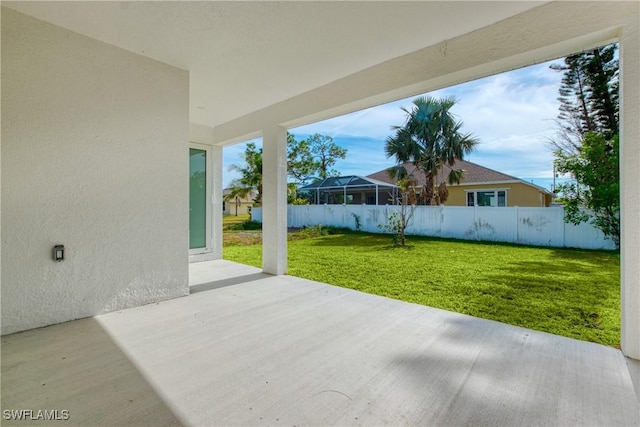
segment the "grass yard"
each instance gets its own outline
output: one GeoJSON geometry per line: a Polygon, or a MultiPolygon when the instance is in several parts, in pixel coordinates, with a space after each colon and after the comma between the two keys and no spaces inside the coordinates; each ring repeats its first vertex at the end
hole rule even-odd
{"type": "Polygon", "coordinates": [[[260,245],[262,237],[261,226],[260,224],[251,222],[249,213],[244,215],[231,215],[223,216],[223,243],[225,247],[229,245],[260,245]]]}
{"type": "MultiPolygon", "coordinates": [[[[458,241],[410,236],[408,249],[390,247],[390,236],[350,232],[320,236],[304,231],[290,235],[288,258],[289,264],[288,274],[361,291],[569,337],[619,347],[620,319],[619,254],[614,252],[530,247],[513,245],[458,241]]],[[[261,263],[261,244],[236,245],[228,241],[224,250],[225,259],[259,267],[261,263]]]]}
{"type": "Polygon", "coordinates": [[[224,215],[223,218],[223,228],[227,229],[230,225],[231,226],[244,223],[248,221],[250,221],[250,216],[249,214],[245,214],[243,215],[224,215]]]}

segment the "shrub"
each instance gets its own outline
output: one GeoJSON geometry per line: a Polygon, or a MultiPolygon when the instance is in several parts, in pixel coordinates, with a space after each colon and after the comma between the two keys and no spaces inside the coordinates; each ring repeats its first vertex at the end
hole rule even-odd
{"type": "Polygon", "coordinates": [[[261,230],[262,228],[262,223],[256,221],[252,221],[251,220],[240,223],[231,225],[226,229],[231,230],[240,230],[238,231],[247,230],[261,230]]]}
{"type": "Polygon", "coordinates": [[[293,240],[299,240],[338,234],[343,234],[351,232],[350,229],[341,227],[325,226],[319,225],[311,227],[306,227],[296,232],[293,240]]]}

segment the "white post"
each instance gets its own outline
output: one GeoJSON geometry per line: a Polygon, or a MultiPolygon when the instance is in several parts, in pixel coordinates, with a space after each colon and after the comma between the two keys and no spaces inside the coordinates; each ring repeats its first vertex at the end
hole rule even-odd
{"type": "Polygon", "coordinates": [[[264,273],[279,275],[285,274],[287,269],[287,196],[286,192],[287,168],[287,130],[276,125],[263,128],[263,194],[262,198],[263,214],[263,240],[262,263],[264,273]]]}
{"type": "Polygon", "coordinates": [[[212,236],[212,259],[222,259],[223,255],[223,234],[222,230],[223,218],[222,205],[223,207],[223,179],[222,175],[223,163],[222,146],[213,145],[211,150],[212,154],[212,236]]]}
{"type": "Polygon", "coordinates": [[[632,359],[640,359],[640,226],[640,196],[637,185],[640,180],[640,127],[638,119],[640,115],[640,33],[637,26],[625,26],[620,39],[620,173],[621,231],[621,347],[624,354],[632,359]]]}

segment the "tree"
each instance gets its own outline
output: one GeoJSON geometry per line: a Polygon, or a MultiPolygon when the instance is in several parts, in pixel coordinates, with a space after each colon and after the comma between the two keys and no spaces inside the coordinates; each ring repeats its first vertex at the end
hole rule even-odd
{"type": "Polygon", "coordinates": [[[563,173],[571,173],[575,178],[575,182],[564,184],[559,187],[563,194],[565,210],[565,220],[576,225],[589,220],[602,231],[605,237],[612,239],[618,248],[620,241],[620,229],[619,172],[619,141],[617,133],[611,140],[606,140],[605,135],[589,131],[585,136],[577,154],[556,153],[556,163],[559,171],[563,173]]]}
{"type": "Polygon", "coordinates": [[[244,166],[235,165],[235,164],[229,166],[229,170],[234,170],[240,173],[241,177],[232,181],[230,187],[230,192],[227,199],[228,201],[237,197],[246,197],[252,193],[256,194],[254,201],[257,204],[261,204],[262,200],[262,148],[258,149],[254,142],[248,142],[243,155],[244,161],[244,166]]]}
{"type": "Polygon", "coordinates": [[[330,168],[339,160],[346,157],[347,150],[337,145],[330,136],[318,134],[317,133],[303,140],[298,141],[293,135],[289,133],[287,139],[288,174],[299,185],[305,185],[310,181],[314,179],[324,179],[331,176],[339,176],[339,171],[330,168]]]}
{"type": "Polygon", "coordinates": [[[330,168],[339,160],[346,157],[347,150],[337,145],[330,136],[322,135],[317,133],[305,139],[298,141],[292,134],[288,134],[287,146],[288,164],[288,174],[297,184],[302,186],[315,179],[324,179],[331,176],[339,176],[339,171],[330,168]]]}
{"type": "Polygon", "coordinates": [[[332,138],[325,135],[315,134],[304,140],[297,140],[292,134],[288,133],[287,138],[287,156],[288,176],[294,180],[295,188],[290,187],[289,191],[288,200],[288,204],[309,204],[309,194],[299,196],[296,191],[297,186],[304,186],[310,181],[339,175],[338,171],[330,168],[335,164],[338,159],[346,157],[347,150],[334,143],[332,138]]]}
{"type": "MultiPolygon", "coordinates": [[[[287,165],[288,175],[295,181],[287,184],[287,196],[289,203],[295,203],[299,204],[308,203],[305,199],[297,199],[296,190],[299,185],[304,185],[312,179],[338,175],[337,171],[329,168],[340,158],[345,158],[347,150],[336,145],[330,137],[324,135],[316,134],[305,140],[297,141],[293,134],[287,133],[287,165]]],[[[225,200],[229,201],[247,197],[250,193],[255,193],[254,202],[258,204],[262,203],[262,159],[263,149],[256,147],[255,143],[248,142],[243,155],[244,165],[230,165],[229,170],[240,172],[241,177],[232,181],[230,185],[230,192],[225,196],[225,200]]]]}
{"type": "Polygon", "coordinates": [[[550,143],[554,151],[555,163],[559,172],[572,175],[574,182],[559,186],[565,209],[565,221],[575,224],[590,221],[619,246],[620,233],[619,214],[619,138],[618,61],[615,54],[618,45],[613,44],[564,58],[564,66],[552,66],[553,69],[564,72],[561,86],[559,90],[560,112],[556,122],[559,128],[558,137],[550,143]]]}
{"type": "Polygon", "coordinates": [[[549,67],[564,74],[559,92],[560,110],[556,122],[558,129],[557,137],[550,141],[553,151],[561,151],[565,153],[574,154],[578,152],[586,132],[595,132],[602,133],[608,141],[618,132],[619,113],[618,108],[618,74],[619,64],[616,58],[617,44],[612,44],[566,57],[562,66],[554,64],[549,67]]]}
{"type": "Polygon", "coordinates": [[[313,160],[313,165],[317,178],[324,179],[333,176],[339,176],[339,172],[335,169],[331,169],[335,164],[338,159],[346,159],[347,150],[337,145],[330,136],[322,135],[316,133],[308,138],[306,141],[310,153],[313,160]]]}
{"type": "Polygon", "coordinates": [[[387,139],[385,149],[386,157],[394,157],[400,165],[389,170],[390,176],[395,179],[400,180],[411,177],[402,164],[407,163],[412,163],[418,171],[424,172],[426,179],[422,186],[421,196],[426,205],[438,205],[444,203],[448,197],[448,191],[445,182],[437,183],[439,169],[448,168],[447,183],[452,184],[458,183],[463,179],[464,171],[460,169],[454,169],[453,165],[457,159],[463,160],[464,155],[469,154],[479,141],[472,135],[461,132],[462,122],[455,119],[450,110],[455,104],[455,98],[436,99],[431,97],[420,97],[415,99],[411,110],[403,108],[407,116],[405,125],[394,127],[396,133],[387,139]]]}
{"type": "Polygon", "coordinates": [[[292,133],[287,133],[287,168],[289,177],[299,186],[305,186],[315,175],[317,170],[317,166],[310,149],[309,143],[305,140],[298,141],[292,133]]]}
{"type": "Polygon", "coordinates": [[[400,210],[391,214],[387,223],[383,225],[379,225],[380,228],[391,233],[394,246],[406,247],[406,228],[410,225],[414,212],[417,201],[417,188],[418,182],[413,176],[398,179],[397,184],[399,188],[399,192],[393,195],[393,203],[400,206],[400,210]]]}

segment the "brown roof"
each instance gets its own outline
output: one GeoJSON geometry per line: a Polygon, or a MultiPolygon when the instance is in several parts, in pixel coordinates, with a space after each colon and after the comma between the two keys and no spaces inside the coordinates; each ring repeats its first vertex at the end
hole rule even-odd
{"type": "MultiPolygon", "coordinates": [[[[452,167],[454,169],[462,169],[466,172],[463,180],[460,184],[462,185],[467,184],[486,183],[512,181],[520,181],[524,183],[527,182],[517,178],[473,163],[462,160],[457,160],[452,167]]],[[[386,169],[367,176],[367,177],[388,183],[396,184],[389,176],[386,169]]],[[[418,172],[412,163],[405,163],[404,166],[407,171],[418,179],[419,183],[425,183],[425,173],[418,172]]],[[[438,182],[446,182],[449,171],[449,167],[443,168],[441,166],[438,176],[438,182]]]]}

